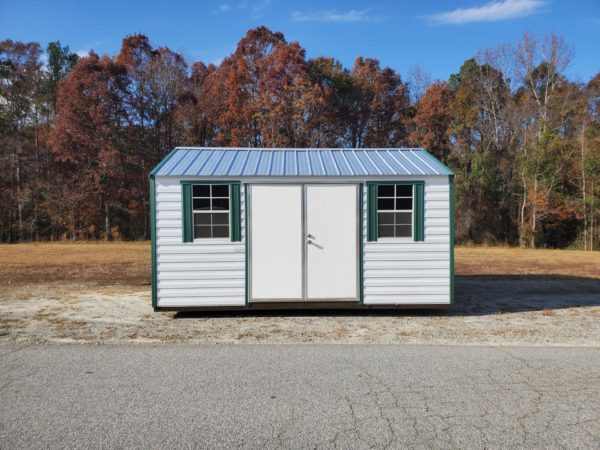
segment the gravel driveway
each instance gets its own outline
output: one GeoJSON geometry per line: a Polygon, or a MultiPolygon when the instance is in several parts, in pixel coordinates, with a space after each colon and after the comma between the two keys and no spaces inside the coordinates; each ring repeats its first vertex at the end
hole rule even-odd
{"type": "Polygon", "coordinates": [[[565,276],[520,275],[516,276],[459,276],[456,280],[456,304],[448,311],[352,311],[204,313],[198,314],[155,313],[151,310],[149,289],[122,287],[91,288],[87,285],[22,285],[9,288],[0,293],[0,341],[45,343],[50,342],[97,342],[108,343],[131,342],[256,343],[392,343],[449,344],[556,345],[600,346],[600,279],[565,276]]]}

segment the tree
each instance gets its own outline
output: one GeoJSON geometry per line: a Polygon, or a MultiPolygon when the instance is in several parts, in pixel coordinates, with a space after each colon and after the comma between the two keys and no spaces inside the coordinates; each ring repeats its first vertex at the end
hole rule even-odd
{"type": "Polygon", "coordinates": [[[379,62],[375,59],[358,57],[350,73],[352,85],[348,129],[346,135],[346,142],[352,147],[367,147],[406,146],[408,139],[408,129],[411,112],[406,86],[402,81],[399,75],[389,68],[381,69],[379,62]]]}
{"type": "Polygon", "coordinates": [[[49,103],[52,115],[56,114],[57,92],[58,82],[64,78],[72,69],[79,59],[78,54],[70,52],[69,46],[62,46],[59,40],[48,44],[46,51],[48,60],[47,65],[47,94],[49,98],[49,103]]]}
{"type": "Polygon", "coordinates": [[[64,197],[70,220],[71,236],[110,238],[112,234],[113,219],[111,214],[127,203],[129,193],[125,185],[127,159],[121,150],[125,136],[125,110],[122,100],[128,87],[127,69],[107,56],[101,57],[90,51],[89,56],[81,59],[67,77],[59,84],[56,122],[50,136],[63,190],[64,197]]]}
{"type": "Polygon", "coordinates": [[[452,108],[453,97],[452,90],[447,82],[442,81],[438,81],[429,86],[420,98],[417,106],[417,110],[414,119],[414,129],[410,136],[411,145],[421,146],[427,149],[436,157],[442,161],[447,163],[451,148],[451,143],[447,132],[453,117],[453,106],[452,108]]]}
{"type": "Polygon", "coordinates": [[[521,100],[528,114],[522,149],[521,179],[523,191],[520,222],[520,241],[522,246],[528,244],[535,248],[538,236],[542,230],[544,217],[547,213],[545,205],[549,204],[549,198],[555,187],[558,150],[561,146],[558,133],[562,117],[556,100],[565,81],[564,73],[570,63],[572,51],[561,38],[551,32],[540,42],[529,34],[525,34],[514,50],[516,70],[523,85],[523,93],[521,100]]]}
{"type": "Polygon", "coordinates": [[[28,174],[24,169],[38,153],[37,139],[31,137],[37,135],[37,100],[41,93],[42,75],[40,58],[41,52],[39,44],[17,42],[6,40],[0,43],[0,118],[2,153],[0,172],[2,191],[2,197],[0,217],[2,234],[9,242],[17,239],[22,241],[31,235],[35,227],[36,214],[29,215],[27,209],[35,209],[37,191],[32,192],[27,182],[28,174]]]}

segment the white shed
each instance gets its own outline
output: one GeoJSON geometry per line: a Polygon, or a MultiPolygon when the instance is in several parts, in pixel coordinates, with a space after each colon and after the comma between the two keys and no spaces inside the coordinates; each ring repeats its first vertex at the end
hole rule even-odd
{"type": "Polygon", "coordinates": [[[241,148],[186,148],[175,148],[150,174],[152,254],[152,301],[154,309],[257,308],[286,304],[297,307],[441,307],[453,303],[454,285],[454,193],[453,172],[422,148],[368,149],[273,149],[241,148]]]}

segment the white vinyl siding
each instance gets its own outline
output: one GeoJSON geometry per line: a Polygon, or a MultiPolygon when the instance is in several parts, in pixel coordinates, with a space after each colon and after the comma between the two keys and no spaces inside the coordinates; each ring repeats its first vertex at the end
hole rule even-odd
{"type": "Polygon", "coordinates": [[[367,210],[367,193],[365,188],[363,194],[363,226],[365,231],[363,244],[364,296],[364,304],[450,304],[450,255],[449,188],[448,177],[423,177],[425,184],[425,219],[424,242],[419,242],[385,239],[374,242],[366,242],[367,210]]]}
{"type": "MultiPolygon", "coordinates": [[[[241,242],[232,242],[226,239],[208,240],[204,242],[182,243],[181,178],[156,176],[155,180],[157,233],[156,240],[158,307],[245,306],[246,265],[245,182],[262,183],[285,183],[291,180],[277,177],[268,178],[241,179],[240,193],[241,221],[241,242]]],[[[367,191],[363,188],[363,299],[365,304],[375,305],[412,304],[450,304],[450,258],[449,185],[447,176],[413,176],[401,178],[405,181],[424,180],[425,220],[424,241],[384,239],[377,242],[366,242],[367,202],[367,191]]],[[[295,183],[311,183],[344,182],[364,183],[376,179],[336,178],[298,178],[295,183]]]]}
{"type": "Polygon", "coordinates": [[[244,185],[240,188],[241,226],[242,242],[231,242],[227,239],[208,239],[201,242],[182,243],[181,183],[179,178],[163,177],[158,176],[155,180],[156,198],[157,238],[156,242],[157,268],[157,287],[158,307],[217,306],[245,306],[245,204],[244,185]]]}

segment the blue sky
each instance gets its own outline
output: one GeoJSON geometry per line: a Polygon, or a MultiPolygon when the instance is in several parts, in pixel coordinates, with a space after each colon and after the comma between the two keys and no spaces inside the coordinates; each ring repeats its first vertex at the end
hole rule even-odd
{"type": "Polygon", "coordinates": [[[66,0],[42,1],[0,0],[0,38],[46,43],[57,40],[79,52],[117,53],[124,35],[141,32],[149,36],[155,46],[164,45],[181,52],[191,61],[217,62],[234,50],[237,42],[249,28],[263,25],[284,33],[288,41],[296,40],[306,49],[308,57],[333,56],[349,68],[357,56],[374,57],[406,76],[410,68],[418,64],[435,79],[446,79],[479,49],[516,39],[526,31],[537,35],[551,30],[557,32],[576,50],[569,75],[577,80],[586,81],[600,70],[600,0],[556,0],[380,1],[376,0],[326,1],[311,0],[291,2],[272,0],[256,0],[182,1],[158,2],[131,0],[70,1],[66,0]]]}

